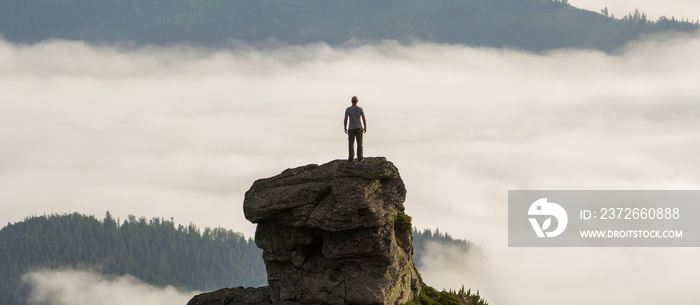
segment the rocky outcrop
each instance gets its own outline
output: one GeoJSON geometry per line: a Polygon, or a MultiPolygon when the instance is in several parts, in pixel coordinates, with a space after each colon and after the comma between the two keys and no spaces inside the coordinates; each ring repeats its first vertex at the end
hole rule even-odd
{"type": "MultiPolygon", "coordinates": [[[[269,287],[250,290],[258,294],[260,289],[269,290],[269,302],[273,304],[313,303],[322,304],[402,304],[413,299],[420,293],[420,284],[411,258],[413,253],[410,225],[408,230],[396,224],[403,207],[406,191],[396,166],[383,158],[366,158],[360,162],[337,160],[319,166],[314,164],[286,170],[273,177],[257,180],[245,194],[244,207],[245,218],[257,224],[255,239],[257,246],[263,250],[263,258],[267,268],[269,287]]],[[[240,304],[229,300],[219,298],[222,304],[240,304]]]]}
{"type": "Polygon", "coordinates": [[[252,288],[237,287],[235,288],[225,288],[212,292],[201,294],[196,296],[188,302],[188,305],[250,305],[271,305],[269,287],[265,286],[266,287],[252,288]]]}

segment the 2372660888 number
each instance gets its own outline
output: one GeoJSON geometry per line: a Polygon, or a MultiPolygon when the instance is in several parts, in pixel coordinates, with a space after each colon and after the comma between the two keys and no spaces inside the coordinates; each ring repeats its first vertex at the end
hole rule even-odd
{"type": "Polygon", "coordinates": [[[600,211],[601,215],[599,219],[618,220],[652,220],[656,219],[661,220],[676,220],[680,218],[680,212],[679,208],[601,208],[600,211]]]}

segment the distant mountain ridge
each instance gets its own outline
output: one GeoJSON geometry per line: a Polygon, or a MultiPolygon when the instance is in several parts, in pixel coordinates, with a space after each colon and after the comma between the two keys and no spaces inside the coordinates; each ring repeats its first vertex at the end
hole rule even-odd
{"type": "Polygon", "coordinates": [[[272,39],[291,44],[322,42],[337,45],[350,41],[369,42],[387,39],[404,42],[419,41],[482,46],[509,47],[537,51],[559,48],[586,48],[610,51],[642,35],[670,31],[696,31],[699,24],[663,17],[657,21],[648,21],[643,13],[635,12],[618,19],[573,7],[565,0],[371,0],[343,1],[307,0],[288,1],[284,0],[143,0],[139,1],[107,0],[98,1],[90,0],[12,0],[0,2],[0,34],[12,42],[32,43],[48,39],[82,40],[98,43],[134,42],[140,44],[192,43],[210,46],[221,46],[233,41],[258,42],[272,39]]]}

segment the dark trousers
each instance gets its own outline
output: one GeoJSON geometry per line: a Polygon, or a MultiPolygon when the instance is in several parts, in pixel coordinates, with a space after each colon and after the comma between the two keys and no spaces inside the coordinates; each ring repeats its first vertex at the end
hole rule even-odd
{"type": "Polygon", "coordinates": [[[363,136],[363,129],[361,128],[349,130],[348,131],[349,151],[349,155],[348,160],[352,161],[354,158],[354,142],[357,138],[357,155],[359,160],[363,160],[363,146],[362,142],[363,136]]]}

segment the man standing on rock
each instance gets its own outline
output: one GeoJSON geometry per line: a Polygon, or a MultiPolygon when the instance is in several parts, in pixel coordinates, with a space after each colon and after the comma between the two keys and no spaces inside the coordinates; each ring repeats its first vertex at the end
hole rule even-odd
{"type": "Polygon", "coordinates": [[[358,99],[355,95],[351,98],[352,106],[346,108],[344,122],[344,129],[346,134],[348,134],[349,148],[349,154],[348,161],[353,161],[354,157],[354,142],[357,138],[357,154],[359,162],[363,160],[363,144],[362,146],[363,133],[366,132],[366,120],[364,112],[361,107],[357,106],[358,99]],[[348,126],[348,118],[351,120],[348,126]],[[360,122],[360,118],[362,119],[362,123],[360,122]]]}

